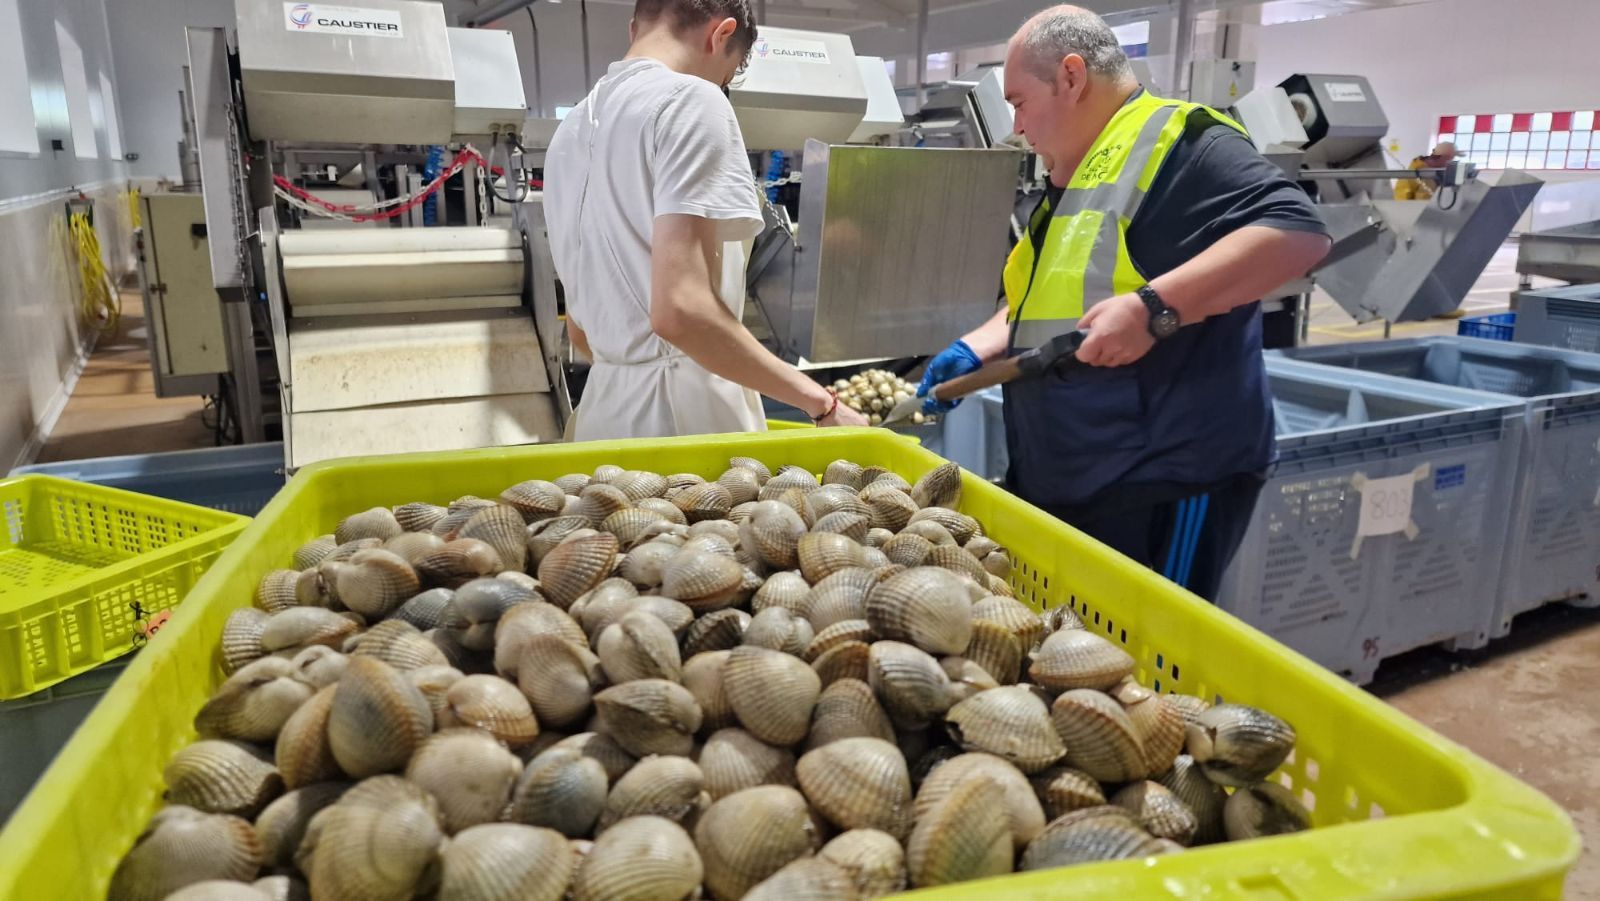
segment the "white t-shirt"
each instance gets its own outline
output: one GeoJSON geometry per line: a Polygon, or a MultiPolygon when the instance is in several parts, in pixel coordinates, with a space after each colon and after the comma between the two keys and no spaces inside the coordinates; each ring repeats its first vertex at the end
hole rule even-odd
{"type": "MultiPolygon", "coordinates": [[[[588,97],[571,110],[554,134],[546,156],[545,205],[554,262],[564,287],[569,317],[586,333],[597,365],[645,364],[679,353],[652,332],[650,324],[651,244],[654,218],[665,214],[689,214],[719,221],[723,240],[736,243],[756,236],[762,228],[762,216],[746,150],[731,104],[715,85],[699,77],[678,73],[655,59],[637,58],[613,63],[588,97]]],[[[742,246],[735,243],[725,247],[720,295],[735,316],[741,315],[744,295],[742,246]]]]}

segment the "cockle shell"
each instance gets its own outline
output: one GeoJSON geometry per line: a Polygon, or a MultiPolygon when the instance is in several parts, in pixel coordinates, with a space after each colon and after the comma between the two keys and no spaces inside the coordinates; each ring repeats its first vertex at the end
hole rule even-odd
{"type": "Polygon", "coordinates": [[[1205,844],[1225,840],[1225,830],[1223,818],[1224,806],[1229,797],[1225,789],[1205,776],[1200,767],[1189,755],[1178,755],[1170,770],[1156,777],[1158,782],[1173,793],[1195,815],[1196,827],[1192,842],[1196,844],[1205,844]]]}
{"type": "Polygon", "coordinates": [[[607,778],[604,768],[596,761],[571,748],[552,747],[531,760],[518,779],[510,809],[510,819],[527,825],[551,828],[569,837],[580,837],[588,834],[602,811],[606,800],[607,778]]]}
{"type": "Polygon", "coordinates": [[[572,890],[573,901],[649,901],[653,899],[678,899],[688,897],[698,891],[704,874],[701,856],[689,834],[677,823],[661,817],[647,815],[625,818],[600,834],[577,871],[572,890]]]}
{"type": "Polygon", "coordinates": [[[884,543],[881,549],[889,561],[902,566],[913,567],[922,565],[933,545],[928,539],[920,535],[901,532],[884,543]]]}
{"type": "Polygon", "coordinates": [[[879,830],[857,829],[841,833],[823,846],[818,856],[839,866],[849,875],[858,898],[868,899],[896,893],[905,890],[907,879],[903,847],[891,836],[879,830]]]}
{"type": "Polygon", "coordinates": [[[784,652],[797,657],[801,655],[814,637],[812,627],[807,620],[783,608],[770,608],[755,614],[743,634],[741,643],[784,652]]]}
{"type": "Polygon", "coordinates": [[[432,534],[431,530],[448,512],[447,508],[424,502],[411,502],[393,507],[391,511],[404,532],[432,534]]]}
{"type": "Polygon", "coordinates": [[[876,482],[863,487],[859,495],[869,508],[872,527],[896,532],[905,527],[918,508],[917,504],[903,491],[891,484],[876,482]]]}
{"type": "Polygon", "coordinates": [[[907,843],[907,866],[911,884],[915,887],[938,886],[1010,872],[1014,853],[1012,837],[1004,806],[993,803],[999,788],[993,780],[981,775],[974,775],[951,788],[948,794],[918,819],[907,843]]]}
{"type": "Polygon", "coordinates": [[[829,532],[809,532],[799,538],[797,546],[797,557],[801,573],[810,584],[815,585],[826,577],[849,567],[858,567],[862,564],[861,545],[845,535],[829,532]]]}
{"type": "Polygon", "coordinates": [[[913,567],[890,576],[869,591],[866,601],[866,618],[877,637],[908,642],[932,654],[960,654],[971,641],[971,605],[959,578],[947,571],[932,567],[913,567]]]}
{"type": "Polygon", "coordinates": [[[806,493],[806,503],[810,512],[812,525],[830,515],[837,513],[849,513],[862,516],[870,520],[870,510],[858,495],[857,490],[844,485],[825,485],[806,493]]]}
{"type": "Polygon", "coordinates": [[[1047,633],[1043,618],[1023,603],[1012,598],[996,596],[990,596],[982,599],[973,605],[972,616],[974,623],[992,622],[1005,628],[1017,637],[1021,649],[1026,652],[1038,645],[1047,633]]]}
{"type": "Polygon", "coordinates": [[[561,476],[552,481],[569,495],[575,496],[592,480],[588,474],[574,473],[561,476]]]}
{"type": "Polygon", "coordinates": [[[195,729],[204,737],[264,743],[273,742],[286,721],[316,691],[313,686],[286,675],[227,682],[202,706],[195,718],[195,729]]]}
{"type": "Polygon", "coordinates": [[[795,612],[802,612],[802,605],[812,589],[797,571],[783,571],[771,574],[752,597],[752,611],[757,612],[771,606],[783,607],[795,612]]]}
{"type": "Polygon", "coordinates": [[[982,667],[967,658],[956,655],[943,656],[939,661],[951,683],[951,704],[959,703],[981,692],[1000,687],[999,683],[982,667]]]}
{"type": "Polygon", "coordinates": [[[743,568],[735,559],[706,551],[698,551],[686,548],[668,560],[662,570],[661,594],[682,602],[698,613],[711,611],[737,604],[743,593],[743,568]]]}
{"type": "Polygon", "coordinates": [[[497,505],[495,501],[468,495],[452,501],[446,509],[446,514],[435,523],[431,531],[449,541],[457,537],[457,533],[461,526],[479,511],[497,505]]]}
{"type": "Polygon", "coordinates": [[[717,899],[736,899],[793,860],[813,853],[820,845],[805,798],[795,789],[783,786],[763,785],[730,794],[713,803],[697,824],[694,835],[704,866],[704,885],[717,899]]]}
{"type": "Polygon", "coordinates": [[[1056,698],[1051,709],[1052,721],[1068,752],[1063,762],[1083,771],[1101,782],[1120,783],[1144,778],[1147,774],[1144,753],[1127,715],[1116,701],[1101,692],[1088,689],[1072,689],[1056,698]]]}
{"type": "Polygon", "coordinates": [[[414,566],[420,578],[429,585],[454,589],[474,579],[500,572],[503,568],[501,559],[492,546],[478,539],[467,538],[447,541],[442,547],[415,561],[414,566]]]}
{"type": "Polygon", "coordinates": [[[693,816],[698,812],[705,790],[705,778],[699,766],[688,758],[673,756],[654,756],[643,759],[619,779],[612,788],[596,827],[596,832],[602,832],[620,820],[637,816],[658,816],[680,823],[692,823],[693,816]]]}
{"type": "Polygon", "coordinates": [[[565,503],[566,493],[562,487],[552,482],[535,479],[518,483],[505,489],[499,496],[500,502],[510,506],[521,514],[526,523],[532,523],[559,515],[565,503]]]}
{"type": "Polygon", "coordinates": [[[1052,820],[1075,810],[1104,805],[1108,802],[1098,782],[1092,777],[1080,770],[1064,766],[1057,766],[1035,774],[1030,780],[1047,816],[1052,820]]]}
{"type": "Polygon", "coordinates": [[[1022,641],[1007,627],[992,621],[973,621],[970,641],[963,655],[986,671],[997,683],[1010,685],[1017,682],[1020,677],[1023,654],[1022,641]]]}
{"type": "Polygon", "coordinates": [[[891,722],[866,683],[858,679],[839,679],[826,686],[820,696],[813,714],[811,726],[806,741],[807,750],[812,750],[841,739],[857,737],[871,737],[893,742],[895,735],[891,722]]]}
{"type": "Polygon", "coordinates": [[[905,759],[892,742],[872,737],[849,737],[832,741],[801,756],[796,765],[796,775],[804,795],[830,822],[841,829],[873,828],[903,839],[910,832],[912,818],[912,789],[905,759]]]}
{"type": "Polygon", "coordinates": [[[609,735],[628,752],[636,756],[655,754],[675,754],[685,757],[693,747],[693,735],[700,729],[702,715],[693,695],[679,684],[662,679],[639,679],[608,688],[594,697],[598,729],[609,735]]]}
{"type": "Polygon", "coordinates": [[[400,670],[409,670],[424,666],[447,665],[448,661],[443,652],[414,626],[400,619],[389,619],[378,623],[370,629],[354,638],[354,647],[350,656],[376,658],[400,670]]]}
{"type": "Polygon", "coordinates": [[[704,482],[681,489],[667,498],[680,508],[690,524],[704,520],[725,518],[734,503],[730,491],[719,483],[713,482],[704,482]]]}
{"type": "Polygon", "coordinates": [[[495,632],[494,665],[497,672],[509,679],[515,679],[528,646],[537,635],[550,634],[581,648],[587,649],[588,637],[578,623],[558,607],[542,601],[531,601],[516,604],[506,610],[497,621],[495,632]]]}
{"type": "Polygon", "coordinates": [[[731,503],[735,506],[755,501],[762,481],[755,471],[740,467],[731,467],[715,480],[729,493],[731,503]]]}
{"type": "Polygon", "coordinates": [[[1034,681],[1052,690],[1095,689],[1102,691],[1110,688],[1132,673],[1134,659],[1119,647],[1099,635],[1082,630],[1066,630],[1051,633],[1032,656],[1028,671],[1034,681]]]}
{"type": "Polygon", "coordinates": [[[300,546],[293,555],[293,565],[296,570],[304,570],[313,568],[320,563],[338,547],[338,543],[332,534],[317,537],[300,546]]]}
{"type": "Polygon", "coordinates": [[[800,655],[804,660],[814,661],[827,651],[840,644],[850,641],[867,642],[871,637],[871,628],[866,620],[841,620],[816,633],[800,655]]]}
{"type": "Polygon", "coordinates": [[[1145,756],[1145,771],[1152,775],[1166,772],[1185,744],[1186,727],[1182,712],[1167,700],[1168,696],[1158,694],[1129,679],[1114,687],[1110,693],[1123,707],[1128,716],[1145,756]]]}
{"type": "Polygon", "coordinates": [[[1186,749],[1210,779],[1223,785],[1245,787],[1265,779],[1285,760],[1296,742],[1296,733],[1289,724],[1271,714],[1256,708],[1234,704],[1220,704],[1203,711],[1188,729],[1186,749]]]}
{"type": "Polygon", "coordinates": [[[917,520],[914,513],[913,518],[897,536],[913,536],[921,538],[927,542],[930,550],[932,546],[941,545],[952,545],[957,544],[956,540],[944,526],[932,519],[926,518],[917,520]]]}
{"type": "Polygon", "coordinates": [[[733,609],[723,609],[710,612],[695,619],[683,633],[683,652],[691,656],[711,651],[728,650],[741,645],[743,633],[752,618],[745,611],[733,609]]]}
{"type": "Polygon", "coordinates": [[[637,761],[635,757],[629,753],[606,734],[594,732],[585,732],[569,736],[554,743],[549,749],[559,748],[572,750],[600,764],[607,777],[608,781],[613,783],[633,767],[637,761]]]}
{"type": "Polygon", "coordinates": [[[231,674],[267,654],[261,641],[270,615],[255,607],[242,607],[229,614],[223,625],[220,643],[220,653],[224,672],[231,674]]]}
{"type": "Polygon", "coordinates": [[[682,667],[677,640],[670,628],[657,617],[642,612],[628,614],[599,633],[595,648],[602,667],[611,683],[618,684],[638,679],[654,678],[680,681],[682,674],[682,667]]]}
{"type": "Polygon", "coordinates": [[[746,549],[757,556],[767,566],[778,569],[791,569],[797,565],[797,550],[800,537],[807,533],[806,524],[799,514],[787,506],[776,501],[761,501],[754,504],[747,517],[738,527],[739,540],[746,549]]]}
{"type": "Polygon", "coordinates": [[[267,573],[259,583],[254,598],[256,607],[269,613],[295,606],[299,603],[294,586],[300,575],[298,570],[274,570],[267,573]]]}
{"type": "Polygon", "coordinates": [[[108,896],[113,901],[160,901],[184,886],[211,879],[249,880],[254,878],[262,862],[262,848],[250,823],[235,816],[209,814],[191,807],[174,805],[157,812],[112,874],[108,896]]]}
{"type": "Polygon", "coordinates": [[[722,667],[730,653],[728,649],[697,653],[683,664],[681,683],[691,692],[702,711],[701,733],[708,733],[737,724],[737,718],[727,697],[724,687],[722,667]]]}
{"type": "Polygon", "coordinates": [[[858,491],[862,484],[863,468],[858,464],[851,461],[840,459],[829,463],[825,469],[822,481],[824,485],[843,485],[858,491]]]}
{"type": "Polygon", "coordinates": [[[776,651],[745,645],[734,649],[724,664],[724,691],[741,725],[757,738],[775,745],[794,745],[804,738],[810,723],[811,715],[821,691],[821,683],[817,674],[799,658],[776,651]]]}
{"type": "Polygon", "coordinates": [[[339,802],[317,816],[320,824],[311,858],[310,886],[313,897],[342,898],[401,899],[412,897],[434,864],[436,854],[446,839],[438,823],[437,807],[428,795],[387,797],[382,804],[353,802],[354,789],[339,802]]]}
{"type": "Polygon", "coordinates": [[[467,675],[451,684],[444,695],[444,705],[437,718],[438,729],[460,726],[481,730],[513,750],[527,744],[538,736],[539,727],[529,701],[514,685],[499,677],[487,675],[467,675]]]}
{"type": "Polygon", "coordinates": [[[716,731],[708,737],[701,751],[698,761],[704,777],[706,790],[712,799],[716,800],[744,789],[766,784],[795,785],[795,756],[789,749],[766,744],[743,729],[729,728],[716,731]]]}
{"type": "Polygon", "coordinates": [[[352,515],[340,522],[334,533],[335,541],[340,544],[366,538],[388,539],[400,534],[403,530],[393,514],[388,508],[374,507],[366,511],[352,515]]]}
{"type": "Polygon", "coordinates": [[[345,674],[335,686],[327,727],[330,748],[342,771],[359,778],[400,769],[432,731],[434,718],[426,700],[401,672],[375,658],[352,657],[345,674]]]}
{"type": "Polygon", "coordinates": [[[589,528],[589,521],[584,515],[562,515],[549,519],[538,521],[529,525],[525,533],[530,560],[536,563],[573,533],[589,528]]]}
{"type": "Polygon", "coordinates": [[[883,640],[871,644],[869,663],[869,682],[892,720],[898,726],[915,729],[923,727],[942,716],[952,703],[950,681],[938,661],[915,646],[892,640],[883,640]]]}
{"type": "Polygon", "coordinates": [[[915,523],[932,522],[942,526],[955,540],[957,544],[964,545],[970,541],[972,537],[981,533],[981,528],[975,519],[953,509],[948,505],[932,505],[916,511],[908,518],[907,527],[915,523]]]}
{"type": "Polygon", "coordinates": [[[275,747],[275,759],[285,785],[291,789],[339,778],[343,775],[333,755],[328,735],[328,722],[332,708],[335,685],[330,685],[321,689],[294,711],[279,732],[275,747]]]}
{"type": "Polygon", "coordinates": [[[572,877],[574,862],[566,839],[553,830],[508,823],[491,823],[471,827],[456,834],[440,853],[438,901],[559,901],[565,896],[572,877]]]}
{"type": "Polygon", "coordinates": [[[915,799],[914,816],[920,822],[960,784],[978,778],[986,779],[995,786],[998,805],[1004,810],[1014,847],[1020,851],[1045,827],[1046,819],[1040,802],[1026,776],[1005,760],[986,753],[959,753],[933,765],[922,780],[915,799]]]}
{"type": "Polygon", "coordinates": [[[853,901],[857,896],[851,874],[834,862],[818,857],[802,857],[791,862],[752,888],[744,897],[748,901],[792,901],[796,899],[810,899],[814,901],[853,901]]]}
{"type": "Polygon", "coordinates": [[[1186,847],[1193,840],[1198,826],[1197,816],[1173,792],[1156,782],[1145,780],[1128,784],[1111,798],[1111,803],[1128,809],[1143,828],[1156,838],[1168,839],[1186,847]]]}
{"type": "Polygon", "coordinates": [[[837,644],[822,653],[813,661],[812,666],[824,687],[843,679],[853,679],[865,681],[869,678],[870,660],[870,647],[867,642],[856,640],[848,640],[837,644]]]}
{"type": "Polygon", "coordinates": [[[604,681],[598,658],[584,646],[577,645],[559,634],[543,633],[529,638],[517,665],[518,687],[529,700],[539,722],[544,725],[559,728],[579,722],[588,714],[596,688],[604,681]]]}
{"type": "Polygon", "coordinates": [[[810,622],[815,632],[819,632],[838,622],[845,620],[866,620],[866,602],[868,593],[878,584],[879,579],[872,571],[859,567],[849,567],[833,573],[816,583],[802,602],[798,611],[810,622]]]}
{"type": "Polygon", "coordinates": [[[509,573],[501,573],[498,577],[474,579],[456,589],[453,600],[454,611],[469,624],[495,623],[505,611],[517,604],[541,599],[537,590],[506,577],[509,573]]]}
{"type": "Polygon", "coordinates": [[[349,787],[346,783],[324,782],[310,785],[290,791],[268,804],[257,817],[254,825],[256,834],[262,846],[263,864],[270,868],[287,868],[293,866],[293,859],[313,816],[339,799],[349,787]]]}
{"type": "Polygon", "coordinates": [[[169,802],[207,812],[253,817],[271,800],[284,790],[283,780],[273,763],[249,745],[225,740],[200,740],[178,751],[164,769],[164,780],[167,786],[166,798],[169,802]]]}
{"type": "Polygon", "coordinates": [[[1052,723],[1049,708],[1030,688],[1023,686],[1006,686],[980,692],[950,708],[945,715],[945,722],[953,739],[966,750],[988,752],[1009,761],[1025,774],[1037,772],[1053,764],[1067,752],[1052,723]]]}
{"type": "Polygon", "coordinates": [[[859,543],[866,542],[871,520],[870,513],[861,513],[844,510],[838,510],[816,519],[811,528],[813,532],[831,532],[844,535],[859,543]]]}
{"type": "Polygon", "coordinates": [[[1028,847],[1022,856],[1020,869],[1035,870],[1097,861],[1127,859],[1162,853],[1162,848],[1156,839],[1143,830],[1130,812],[1119,806],[1110,805],[1082,809],[1065,815],[1052,822],[1028,847]]]}
{"type": "Polygon", "coordinates": [[[337,649],[358,629],[356,621],[327,609],[319,607],[295,607],[271,614],[262,626],[260,641],[262,648],[268,652],[314,645],[322,645],[337,649]]]}
{"type": "Polygon", "coordinates": [[[926,473],[913,484],[910,494],[911,498],[920,507],[937,506],[951,508],[958,506],[961,498],[961,470],[957,464],[947,462],[926,473]]]}
{"type": "Polygon", "coordinates": [[[1286,788],[1274,782],[1263,782],[1250,786],[1240,788],[1230,795],[1224,807],[1223,820],[1227,838],[1234,841],[1265,836],[1284,834],[1310,829],[1312,825],[1310,814],[1297,798],[1286,788]]]}
{"type": "Polygon", "coordinates": [[[590,536],[569,539],[545,554],[538,564],[538,577],[542,591],[548,601],[565,610],[579,597],[597,585],[611,573],[618,548],[617,538],[609,533],[598,533],[590,536]]]}
{"type": "Polygon", "coordinates": [[[631,507],[611,513],[600,525],[600,531],[608,532],[616,536],[621,547],[630,548],[650,535],[659,534],[651,529],[669,521],[659,513],[651,510],[631,507]]]}
{"type": "Polygon", "coordinates": [[[381,548],[397,555],[412,565],[443,547],[445,543],[443,539],[429,532],[405,532],[383,542],[381,548]]]}
{"type": "Polygon", "coordinates": [[[441,823],[447,832],[454,833],[471,826],[498,820],[511,797],[513,787],[522,771],[522,762],[490,734],[472,728],[449,728],[430,736],[418,749],[406,766],[406,778],[431,793],[439,804],[441,823]]]}

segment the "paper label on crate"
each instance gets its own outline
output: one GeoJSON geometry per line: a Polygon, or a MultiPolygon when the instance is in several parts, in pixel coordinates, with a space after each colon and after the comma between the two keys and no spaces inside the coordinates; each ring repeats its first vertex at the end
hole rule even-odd
{"type": "Polygon", "coordinates": [[[1360,537],[1372,537],[1392,534],[1405,531],[1411,523],[1411,512],[1415,482],[1413,475],[1409,474],[1385,478],[1367,479],[1361,487],[1361,505],[1357,533],[1360,537]]]}
{"type": "Polygon", "coordinates": [[[1329,82],[1324,85],[1329,100],[1336,102],[1366,102],[1368,98],[1361,84],[1353,82],[1329,82]]]}
{"type": "Polygon", "coordinates": [[[286,29],[295,32],[391,38],[403,38],[401,13],[392,10],[318,3],[292,2],[283,2],[286,29]]]}
{"type": "Polygon", "coordinates": [[[783,61],[826,65],[830,63],[830,57],[824,42],[803,39],[783,38],[771,39],[759,38],[753,46],[752,53],[758,59],[770,59],[783,61]]]}

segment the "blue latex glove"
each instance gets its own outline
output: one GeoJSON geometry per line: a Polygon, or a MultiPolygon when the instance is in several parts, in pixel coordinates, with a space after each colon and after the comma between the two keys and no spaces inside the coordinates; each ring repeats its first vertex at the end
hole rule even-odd
{"type": "Polygon", "coordinates": [[[925,398],[922,409],[927,415],[948,412],[960,403],[960,398],[951,401],[940,401],[929,395],[930,390],[936,385],[977,370],[982,364],[979,358],[966,342],[958,339],[930,360],[917,390],[917,396],[925,398]]]}

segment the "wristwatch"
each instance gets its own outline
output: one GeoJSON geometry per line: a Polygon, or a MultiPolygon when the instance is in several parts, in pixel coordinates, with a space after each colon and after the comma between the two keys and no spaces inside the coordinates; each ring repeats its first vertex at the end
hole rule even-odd
{"type": "Polygon", "coordinates": [[[1148,328],[1152,336],[1159,340],[1167,338],[1174,334],[1180,327],[1180,320],[1178,312],[1167,305],[1153,288],[1147,284],[1137,289],[1137,294],[1148,311],[1148,328]]]}

